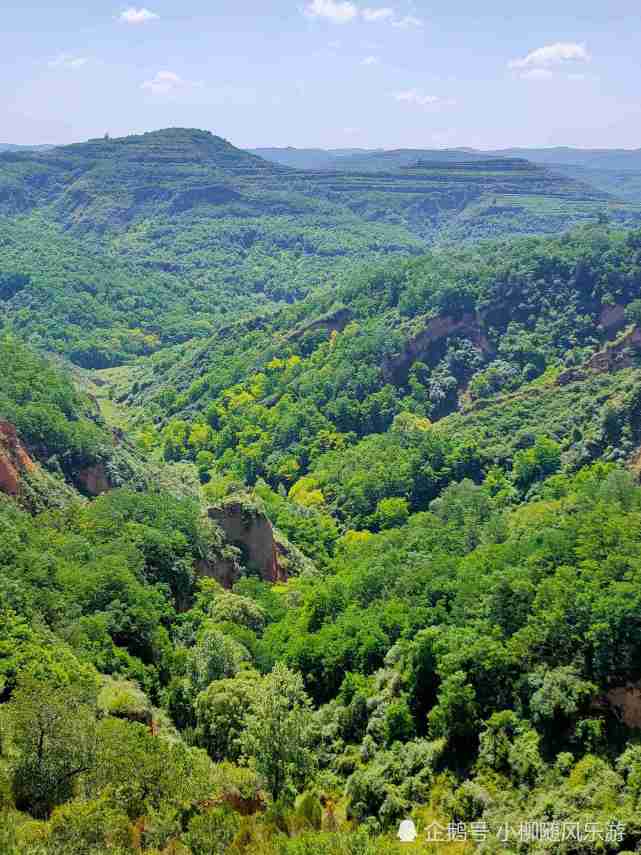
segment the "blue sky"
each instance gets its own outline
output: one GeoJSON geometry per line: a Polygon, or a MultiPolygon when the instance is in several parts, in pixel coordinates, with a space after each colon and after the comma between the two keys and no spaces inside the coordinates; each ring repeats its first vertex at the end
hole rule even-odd
{"type": "Polygon", "coordinates": [[[213,131],[240,146],[403,147],[574,145],[584,147],[641,147],[641,33],[638,0],[540,0],[528,4],[496,0],[432,0],[363,0],[148,0],[130,5],[101,0],[56,2],[11,1],[3,7],[0,37],[0,141],[18,143],[66,143],[108,133],[114,136],[172,126],[200,127],[213,131]]]}

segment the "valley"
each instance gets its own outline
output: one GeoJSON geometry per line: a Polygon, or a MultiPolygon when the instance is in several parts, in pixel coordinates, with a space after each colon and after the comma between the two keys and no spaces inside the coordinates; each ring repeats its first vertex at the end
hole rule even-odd
{"type": "Polygon", "coordinates": [[[174,129],[37,151],[0,153],[0,849],[9,855],[385,855],[404,852],[633,853],[641,846],[639,744],[641,540],[641,207],[617,160],[537,163],[520,152],[301,151],[246,152],[205,131],[174,129]],[[592,841],[502,841],[501,827],[553,823],[593,829],[592,841]],[[410,816],[421,838],[401,843],[397,830],[410,816]],[[433,824],[451,832],[435,845],[424,841],[433,824]]]}

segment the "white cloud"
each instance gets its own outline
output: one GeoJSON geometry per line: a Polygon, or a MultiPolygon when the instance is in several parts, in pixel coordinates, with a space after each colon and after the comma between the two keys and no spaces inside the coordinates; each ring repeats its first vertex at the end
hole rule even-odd
{"type": "Polygon", "coordinates": [[[416,17],[411,15],[407,15],[402,18],[392,21],[392,26],[402,29],[418,28],[423,26],[423,21],[416,17]]]}
{"type": "Polygon", "coordinates": [[[551,79],[555,76],[550,70],[543,68],[533,68],[523,72],[519,75],[520,79],[535,81],[546,81],[551,79]]]}
{"type": "Polygon", "coordinates": [[[202,86],[202,82],[187,81],[174,72],[170,71],[159,71],[152,79],[145,81],[141,84],[141,88],[148,91],[153,95],[169,95],[176,94],[191,89],[202,86]]]}
{"type": "Polygon", "coordinates": [[[121,13],[119,20],[125,23],[135,25],[142,24],[159,18],[159,15],[145,8],[138,9],[134,7],[131,7],[121,13]]]}
{"type": "Polygon", "coordinates": [[[412,15],[407,15],[403,17],[397,17],[395,10],[390,7],[365,7],[361,9],[350,0],[310,0],[303,10],[306,15],[311,18],[322,18],[338,23],[347,23],[361,20],[370,23],[386,22],[397,28],[404,29],[423,26],[423,21],[412,15]]]}
{"type": "Polygon", "coordinates": [[[354,3],[344,0],[312,0],[305,8],[305,13],[308,17],[317,18],[324,18],[337,23],[347,23],[354,20],[358,15],[358,10],[354,3]]]}
{"type": "Polygon", "coordinates": [[[442,103],[442,99],[438,96],[434,95],[423,94],[417,89],[411,89],[395,93],[393,97],[399,102],[402,102],[419,106],[427,106],[434,105],[438,103],[442,103]]]}
{"type": "Polygon", "coordinates": [[[362,60],[361,64],[367,66],[372,66],[377,64],[380,62],[379,57],[371,55],[366,57],[362,60]]]}
{"type": "Polygon", "coordinates": [[[395,17],[394,10],[388,7],[383,7],[381,8],[364,8],[362,11],[362,15],[365,21],[370,22],[375,22],[388,20],[395,17]]]}
{"type": "Polygon", "coordinates": [[[76,56],[66,53],[61,53],[48,62],[49,67],[54,68],[64,68],[73,70],[81,68],[88,63],[89,59],[86,57],[76,56]]]}
{"type": "Polygon", "coordinates": [[[532,51],[523,58],[514,60],[509,63],[509,67],[514,69],[547,68],[560,65],[569,62],[589,62],[591,57],[587,50],[586,45],[573,42],[557,42],[532,51]]]}

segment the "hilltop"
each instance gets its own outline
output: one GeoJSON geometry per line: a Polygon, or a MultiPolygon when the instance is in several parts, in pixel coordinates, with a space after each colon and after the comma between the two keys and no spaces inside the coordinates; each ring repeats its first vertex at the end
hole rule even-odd
{"type": "Polygon", "coordinates": [[[189,340],[207,337],[234,318],[263,314],[304,297],[316,288],[334,287],[364,263],[417,255],[435,243],[520,233],[555,232],[574,224],[606,217],[623,224],[638,222],[641,212],[586,183],[519,159],[479,159],[474,162],[419,160],[405,168],[387,172],[301,170],[270,163],[208,132],[188,129],[168,129],[120,139],[100,139],[47,150],[0,153],[0,308],[5,321],[35,344],[64,354],[83,367],[106,368],[189,340]]]}

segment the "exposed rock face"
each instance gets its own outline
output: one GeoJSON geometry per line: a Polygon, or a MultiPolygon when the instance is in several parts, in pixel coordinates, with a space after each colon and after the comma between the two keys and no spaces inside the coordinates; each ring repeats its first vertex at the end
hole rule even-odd
{"type": "Polygon", "coordinates": [[[226,589],[231,589],[240,576],[240,568],[237,562],[231,559],[224,559],[210,560],[202,559],[196,562],[196,570],[199,576],[213,578],[226,589]]]}
{"type": "Polygon", "coordinates": [[[601,350],[594,354],[579,368],[571,368],[564,371],[557,377],[556,384],[562,386],[575,381],[585,379],[590,373],[599,374],[619,370],[633,365],[633,352],[641,349],[641,329],[635,325],[614,341],[610,342],[601,350]]]}
{"type": "Polygon", "coordinates": [[[387,360],[383,366],[383,373],[386,379],[400,385],[406,381],[408,372],[413,362],[426,356],[432,345],[441,340],[455,334],[464,334],[478,347],[485,353],[490,353],[492,349],[490,344],[482,330],[478,317],[471,313],[466,313],[459,319],[449,316],[438,316],[429,320],[423,330],[408,341],[401,353],[387,360]]]}
{"type": "Polygon", "coordinates": [[[641,686],[631,684],[624,687],[615,688],[608,692],[607,696],[607,700],[610,705],[616,709],[621,719],[628,727],[635,728],[641,728],[641,686]]]}
{"type": "Polygon", "coordinates": [[[84,492],[91,496],[97,496],[111,489],[112,485],[110,480],[104,463],[98,463],[78,473],[75,479],[80,489],[84,492]]]}
{"type": "Polygon", "coordinates": [[[629,349],[641,349],[641,330],[635,325],[623,335],[602,350],[594,354],[585,365],[587,369],[598,373],[602,373],[620,368],[629,367],[632,363],[632,358],[629,349]]]}
{"type": "Polygon", "coordinates": [[[256,509],[248,507],[237,499],[226,500],[220,507],[213,507],[208,510],[209,515],[222,529],[227,540],[241,549],[249,566],[258,570],[263,580],[273,583],[286,580],[286,574],[279,558],[279,551],[271,523],[265,515],[256,509]]]}
{"type": "Polygon", "coordinates": [[[21,474],[32,470],[36,467],[34,463],[17,436],[15,426],[5,421],[0,421],[0,491],[11,496],[17,496],[20,491],[21,474]]]}
{"type": "Polygon", "coordinates": [[[612,304],[603,306],[600,313],[599,321],[601,325],[605,330],[610,331],[625,326],[625,306],[618,304],[612,304]]]}

